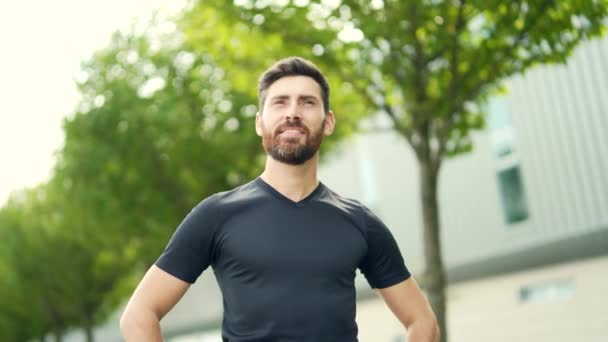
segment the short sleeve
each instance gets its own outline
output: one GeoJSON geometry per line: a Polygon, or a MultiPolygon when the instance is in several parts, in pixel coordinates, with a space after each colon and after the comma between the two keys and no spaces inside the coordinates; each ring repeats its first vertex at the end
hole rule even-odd
{"type": "Polygon", "coordinates": [[[212,262],[214,252],[215,240],[215,233],[219,221],[216,196],[211,196],[200,203],[194,208],[190,212],[184,219],[177,228],[163,252],[154,264],[170,274],[186,282],[193,283],[212,262]]]}
{"type": "Polygon", "coordinates": [[[409,278],[411,275],[404,262],[402,255],[396,242],[392,234],[383,222],[368,209],[364,207],[364,221],[366,232],[366,237],[368,250],[359,267],[365,277],[372,288],[385,288],[399,283],[409,278]]]}

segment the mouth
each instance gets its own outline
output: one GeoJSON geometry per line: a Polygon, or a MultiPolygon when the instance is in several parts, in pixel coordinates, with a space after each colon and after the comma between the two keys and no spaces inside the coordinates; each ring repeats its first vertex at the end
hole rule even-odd
{"type": "Polygon", "coordinates": [[[277,136],[282,135],[280,136],[291,137],[297,137],[302,136],[306,134],[305,130],[298,128],[290,127],[286,127],[288,128],[283,128],[279,130],[277,136]]]}

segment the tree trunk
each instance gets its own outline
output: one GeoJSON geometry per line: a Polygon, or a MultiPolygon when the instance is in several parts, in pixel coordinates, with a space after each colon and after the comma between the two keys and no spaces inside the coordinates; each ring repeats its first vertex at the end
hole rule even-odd
{"type": "Polygon", "coordinates": [[[442,342],[448,342],[448,337],[446,318],[446,306],[445,299],[446,277],[442,259],[440,233],[440,226],[439,207],[437,197],[439,167],[433,167],[433,164],[427,155],[419,159],[420,185],[420,191],[422,203],[424,247],[425,263],[425,272],[422,284],[426,290],[428,298],[437,318],[442,342]]]}
{"type": "Polygon", "coordinates": [[[57,342],[62,342],[63,338],[63,332],[61,330],[55,329],[53,331],[54,341],[57,342]]]}
{"type": "Polygon", "coordinates": [[[50,323],[51,323],[52,331],[51,333],[54,338],[54,342],[61,342],[63,339],[64,327],[65,327],[63,319],[61,315],[53,304],[52,304],[48,298],[44,297],[42,300],[42,305],[45,310],[50,323]]]}
{"type": "Polygon", "coordinates": [[[93,329],[93,319],[87,314],[83,314],[83,316],[81,320],[81,324],[82,324],[86,339],[86,342],[94,342],[93,329]]]}
{"type": "Polygon", "coordinates": [[[90,324],[84,327],[84,328],[86,336],[86,341],[89,342],[93,342],[94,340],[93,332],[93,328],[90,324]]]}

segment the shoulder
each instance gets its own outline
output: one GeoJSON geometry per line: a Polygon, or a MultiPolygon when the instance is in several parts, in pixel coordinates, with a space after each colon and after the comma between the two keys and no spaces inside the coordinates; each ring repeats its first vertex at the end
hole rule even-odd
{"type": "Polygon", "coordinates": [[[369,208],[359,201],[355,199],[343,196],[326,187],[325,186],[325,191],[321,199],[321,201],[351,218],[363,231],[367,231],[368,220],[375,218],[375,217],[369,208]]]}
{"type": "Polygon", "coordinates": [[[353,218],[361,228],[366,237],[369,231],[385,230],[386,226],[382,221],[369,207],[357,200],[340,195],[327,187],[325,187],[325,192],[322,198],[323,201],[353,218]]]}
{"type": "Polygon", "coordinates": [[[324,185],[324,191],[322,195],[319,200],[325,204],[329,205],[337,209],[353,214],[357,214],[364,210],[364,205],[357,200],[343,196],[335,192],[328,187],[324,185]]]}
{"type": "Polygon", "coordinates": [[[251,181],[247,183],[227,191],[218,192],[204,199],[200,202],[192,209],[191,214],[212,214],[221,219],[225,214],[256,202],[263,194],[255,183],[255,181],[251,181]]]}

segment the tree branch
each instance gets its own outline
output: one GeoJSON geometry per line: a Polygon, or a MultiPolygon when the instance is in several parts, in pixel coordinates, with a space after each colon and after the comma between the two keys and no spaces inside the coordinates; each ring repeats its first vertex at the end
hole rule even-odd
{"type": "MultiPolygon", "coordinates": [[[[416,35],[418,24],[418,16],[416,4],[412,1],[410,8],[410,21],[412,24],[412,36],[414,43],[414,50],[415,52],[413,73],[415,94],[414,104],[414,108],[411,113],[414,130],[424,139],[428,138],[429,134],[429,117],[424,113],[420,111],[426,101],[426,97],[427,77],[426,73],[428,61],[426,57],[422,44],[416,35]]],[[[428,141],[424,141],[420,145],[415,142],[412,135],[412,146],[419,155],[425,151],[418,150],[425,145],[428,145],[428,141]]]]}
{"type": "MultiPolygon", "coordinates": [[[[466,0],[460,0],[459,3],[458,10],[454,26],[454,31],[452,43],[452,53],[454,52],[453,49],[459,47],[457,43],[458,41],[457,39],[465,25],[464,14],[464,9],[466,0]]],[[[428,61],[429,63],[434,61],[441,57],[446,51],[445,49],[441,49],[436,52],[428,57],[428,61]]],[[[451,2],[446,2],[445,5],[447,6],[451,6],[451,2]]]]}
{"type": "Polygon", "coordinates": [[[382,98],[382,103],[377,103],[368,90],[364,88],[359,86],[354,80],[353,76],[344,72],[341,74],[344,80],[348,82],[356,89],[357,93],[361,94],[368,102],[374,105],[385,112],[389,117],[393,123],[396,130],[404,136],[408,141],[414,148],[414,144],[412,140],[412,129],[402,124],[394,109],[387,103],[384,94],[382,98]]]}
{"type": "Polygon", "coordinates": [[[448,135],[453,123],[453,117],[457,111],[457,107],[462,107],[462,102],[457,101],[456,96],[456,90],[461,78],[458,69],[460,46],[459,41],[459,37],[464,27],[464,9],[466,0],[460,0],[454,30],[451,41],[450,52],[450,70],[451,78],[447,93],[449,104],[444,118],[439,121],[438,126],[434,133],[438,143],[437,149],[432,157],[433,163],[432,167],[438,172],[448,139],[448,135]]]}
{"type": "MultiPolygon", "coordinates": [[[[483,41],[482,45],[479,49],[480,53],[475,60],[485,59],[488,57],[486,56],[497,55],[501,58],[495,58],[491,64],[492,65],[491,70],[498,71],[498,66],[505,61],[512,57],[521,42],[528,37],[529,32],[536,27],[539,18],[543,16],[550,5],[554,3],[554,0],[545,0],[537,10],[535,16],[526,20],[527,25],[520,31],[512,44],[505,44],[504,48],[497,54],[490,50],[487,45],[488,41],[492,40],[492,36],[483,41]]],[[[471,98],[470,94],[477,93],[478,89],[484,85],[490,83],[487,79],[475,85],[469,95],[465,99],[471,98]]],[[[476,71],[472,68],[467,71],[463,79],[472,79],[472,74],[476,71]]],[[[496,80],[504,76],[499,71],[493,74],[492,79],[496,80]]],[[[498,28],[494,30],[494,32],[498,31],[498,28]]]]}
{"type": "MultiPolygon", "coordinates": [[[[453,118],[456,113],[462,112],[465,100],[476,98],[483,87],[491,83],[486,80],[480,80],[467,92],[460,99],[456,98],[455,90],[455,86],[460,79],[473,79],[473,73],[479,71],[473,68],[469,69],[462,78],[454,67],[458,59],[458,55],[453,53],[452,56],[454,65],[451,65],[452,81],[450,85],[449,96],[451,104],[448,109],[447,116],[439,132],[439,148],[435,159],[439,162],[441,156],[446,150],[446,145],[449,138],[449,132],[452,128],[454,122],[453,118]]],[[[519,45],[536,25],[540,17],[544,14],[546,10],[554,1],[552,0],[545,0],[537,11],[537,15],[533,18],[528,18],[529,25],[525,26],[518,34],[513,44],[505,46],[500,54],[501,58],[493,59],[491,70],[498,70],[499,65],[512,57],[519,45]]],[[[481,43],[483,48],[480,48],[480,53],[485,57],[491,55],[490,50],[487,46],[487,42],[490,38],[481,43]]],[[[502,75],[498,72],[492,76],[494,80],[499,79],[502,75]]]]}

